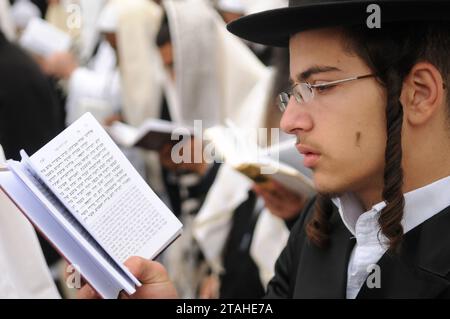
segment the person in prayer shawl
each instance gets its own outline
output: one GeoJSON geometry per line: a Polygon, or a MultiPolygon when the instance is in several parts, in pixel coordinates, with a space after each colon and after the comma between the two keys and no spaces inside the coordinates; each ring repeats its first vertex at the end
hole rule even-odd
{"type": "MultiPolygon", "coordinates": [[[[229,23],[247,14],[250,14],[266,10],[285,6],[287,2],[286,0],[217,0],[215,6],[225,22],[225,23],[229,23]]],[[[272,57],[272,47],[267,46],[247,41],[244,42],[264,64],[269,66],[274,59],[272,57]]]]}
{"type": "MultiPolygon", "coordinates": [[[[231,32],[247,39],[269,45],[290,47],[290,76],[294,85],[291,90],[280,94],[280,106],[285,110],[280,124],[282,129],[296,137],[298,151],[304,155],[304,164],[313,170],[313,181],[319,195],[308,203],[292,230],[287,244],[277,261],[273,279],[269,283],[266,298],[393,298],[450,298],[450,160],[450,56],[450,1],[390,0],[379,2],[374,11],[371,0],[291,0],[288,7],[247,16],[232,22],[228,27],[231,32]]],[[[127,261],[128,268],[140,278],[143,284],[132,297],[138,298],[176,297],[176,292],[166,272],[158,263],[136,258],[127,261]]],[[[85,296],[90,289],[87,285],[80,293],[85,296]]]]}
{"type": "Polygon", "coordinates": [[[216,6],[220,14],[224,20],[227,24],[234,20],[235,20],[245,15],[246,11],[245,5],[244,5],[243,1],[239,0],[221,0],[217,1],[216,6]]]}
{"type": "Polygon", "coordinates": [[[16,28],[16,32],[19,37],[26,28],[28,24],[33,18],[40,17],[41,12],[37,6],[29,0],[18,0],[14,2],[11,8],[11,14],[16,28]]]}
{"type": "MultiPolygon", "coordinates": [[[[238,114],[237,109],[248,93],[265,73],[266,69],[240,40],[228,36],[222,21],[213,8],[203,1],[191,0],[189,1],[162,1],[166,17],[163,21],[157,42],[161,52],[166,73],[167,110],[171,120],[193,126],[195,120],[201,120],[204,129],[219,124],[223,124],[226,118],[235,118],[238,114]]],[[[181,217],[185,226],[185,240],[174,244],[174,248],[169,251],[166,257],[168,261],[169,269],[179,286],[183,285],[183,296],[195,297],[204,271],[203,262],[196,257],[200,252],[192,234],[192,222],[215,178],[220,164],[206,165],[202,163],[183,163],[174,165],[170,156],[171,145],[161,151],[161,160],[166,171],[171,175],[178,175],[178,185],[183,195],[183,189],[187,189],[189,195],[187,199],[182,199],[181,217]],[[193,175],[177,174],[184,171],[195,171],[200,178],[195,184],[188,180],[193,175]],[[183,255],[192,256],[183,261],[183,255]]],[[[197,142],[192,140],[191,145],[197,142]]]]}
{"type": "MultiPolygon", "coordinates": [[[[52,1],[48,0],[31,0],[32,3],[37,6],[40,11],[40,17],[43,18],[44,18],[47,12],[48,7],[50,2],[52,1]]],[[[12,3],[16,2],[18,0],[8,0],[12,3]]]]}
{"type": "Polygon", "coordinates": [[[98,25],[98,21],[102,10],[106,4],[107,0],[80,0],[80,5],[82,17],[82,21],[80,38],[81,46],[79,54],[81,61],[88,61],[92,59],[92,58],[99,49],[99,45],[101,45],[102,40],[101,31],[98,25]]]}
{"type": "MultiPolygon", "coordinates": [[[[193,125],[194,120],[202,120],[204,128],[224,122],[225,118],[234,116],[238,105],[259,79],[265,68],[241,42],[227,32],[223,23],[213,9],[201,1],[167,1],[163,3],[170,29],[170,41],[173,48],[173,63],[166,61],[166,66],[156,46],[155,38],[160,26],[163,15],[160,7],[156,7],[150,1],[110,1],[105,9],[116,14],[117,28],[110,35],[111,42],[116,43],[121,73],[124,102],[121,114],[123,120],[134,126],[138,126],[147,118],[162,118],[184,124],[193,125]],[[196,30],[196,36],[192,37],[190,30],[196,30]],[[217,105],[217,109],[211,108],[211,104],[217,105]],[[215,68],[220,64],[220,69],[215,68]]],[[[185,224],[189,224],[190,212],[195,213],[200,202],[193,197],[200,198],[204,196],[215,176],[215,166],[210,167],[201,177],[197,172],[188,174],[184,172],[189,163],[163,170],[165,186],[173,195],[169,205],[177,215],[186,214],[185,224]]],[[[185,285],[186,296],[193,296],[195,288],[189,283],[185,285]]],[[[183,272],[178,278],[191,280],[193,265],[186,276],[183,272]]],[[[189,263],[178,259],[168,263],[173,265],[189,263]]],[[[148,179],[154,189],[155,174],[148,179]]],[[[191,250],[193,246],[186,240],[186,249],[191,250]]],[[[149,159],[152,168],[159,163],[149,159]]],[[[174,258],[183,254],[173,253],[174,258]]],[[[185,231],[185,239],[189,232],[185,231]]],[[[172,246],[170,251],[176,251],[172,246]]]]}
{"type": "MultiPolygon", "coordinates": [[[[163,84],[164,92],[167,102],[167,115],[172,121],[193,126],[195,120],[202,120],[203,129],[222,123],[228,118],[234,119],[238,113],[238,106],[267,70],[241,42],[227,33],[221,20],[212,8],[202,0],[172,1],[168,0],[162,2],[166,15],[158,39],[158,45],[162,54],[166,70],[163,84]],[[209,106],[216,105],[215,109],[209,106]]],[[[205,171],[204,165],[192,165],[188,163],[182,163],[178,165],[170,165],[171,159],[168,155],[170,148],[165,148],[166,152],[162,152],[162,161],[164,165],[172,170],[190,169],[199,172],[205,171]]]]}
{"type": "MultiPolygon", "coordinates": [[[[84,112],[91,112],[99,122],[103,123],[114,114],[120,110],[122,102],[120,76],[117,64],[117,60],[115,51],[104,37],[110,30],[110,26],[105,22],[106,18],[100,17],[99,23],[95,26],[94,31],[83,27],[83,31],[95,38],[97,33],[102,35],[103,37],[99,39],[95,49],[85,65],[82,65],[82,57],[78,58],[71,52],[58,52],[51,55],[45,59],[46,73],[58,79],[66,81],[66,86],[67,96],[65,109],[66,113],[66,125],[69,125],[79,118],[84,112]]],[[[100,11],[102,6],[95,6],[85,6],[85,10],[92,9],[100,11]]],[[[81,48],[81,51],[92,50],[93,43],[85,43],[89,48],[81,48]]],[[[81,36],[87,38],[89,37],[82,32],[81,36]]],[[[93,11],[89,15],[96,15],[93,11]]]]}
{"type": "MultiPolygon", "coordinates": [[[[216,180],[194,222],[194,236],[198,242],[211,268],[212,274],[205,281],[200,294],[201,298],[259,298],[263,296],[268,282],[274,273],[274,263],[287,241],[289,230],[295,222],[307,200],[306,196],[301,196],[272,181],[270,185],[258,186],[226,164],[221,167],[216,180]],[[261,250],[253,247],[266,246],[261,250]]],[[[288,52],[284,49],[274,50],[275,69],[270,71],[251,92],[241,108],[242,112],[239,122],[235,123],[240,129],[254,129],[267,128],[266,136],[254,136],[265,144],[260,147],[269,147],[290,139],[287,134],[271,137],[270,133],[273,128],[278,128],[281,114],[276,104],[276,93],[289,87],[286,75],[288,68],[288,52]]]]}
{"type": "MultiPolygon", "coordinates": [[[[60,108],[49,84],[37,65],[19,48],[8,41],[0,29],[0,130],[1,158],[0,163],[4,162],[5,158],[19,160],[19,149],[25,149],[29,155],[33,153],[58,134],[62,128],[59,121],[60,115],[60,108]]],[[[0,298],[59,298],[59,295],[46,264],[38,239],[32,227],[25,218],[11,203],[4,194],[0,192],[0,270],[2,274],[0,278],[0,298]]],[[[44,248],[47,253],[49,263],[59,258],[47,244],[44,248]]],[[[4,14],[0,11],[0,17],[4,14]]]]}
{"type": "MultiPolygon", "coordinates": [[[[71,36],[75,42],[78,42],[81,32],[81,26],[76,24],[83,21],[79,17],[75,16],[79,12],[74,9],[74,5],[81,9],[80,0],[48,0],[48,5],[47,10],[45,16],[45,20],[59,29],[65,32],[71,36]]],[[[91,0],[96,1],[98,0],[91,0]]]]}

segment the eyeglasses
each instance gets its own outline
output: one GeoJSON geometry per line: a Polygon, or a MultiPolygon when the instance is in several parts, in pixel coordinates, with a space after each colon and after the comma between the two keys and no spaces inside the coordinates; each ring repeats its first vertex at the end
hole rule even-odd
{"type": "Polygon", "coordinates": [[[340,84],[352,81],[366,78],[375,77],[375,74],[368,74],[366,75],[353,77],[324,83],[316,84],[311,84],[307,82],[303,82],[295,84],[288,92],[284,92],[280,93],[277,100],[280,111],[283,112],[287,109],[291,96],[293,95],[299,104],[305,104],[311,101],[315,96],[315,90],[321,91],[340,84]]]}

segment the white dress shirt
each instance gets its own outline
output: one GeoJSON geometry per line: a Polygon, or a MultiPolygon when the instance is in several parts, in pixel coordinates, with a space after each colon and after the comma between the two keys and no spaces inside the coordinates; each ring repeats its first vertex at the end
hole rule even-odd
{"type": "MultiPolygon", "coordinates": [[[[380,231],[378,221],[381,211],[385,206],[385,202],[378,203],[365,213],[360,203],[354,195],[349,192],[337,198],[333,198],[333,202],[337,207],[345,225],[356,239],[356,243],[351,255],[348,266],[347,289],[347,299],[355,299],[372,270],[372,266],[376,264],[388,249],[389,243],[387,239],[380,231]]],[[[450,175],[433,183],[405,194],[405,202],[404,215],[402,223],[405,234],[421,224],[446,208],[450,205],[450,175]]]]}

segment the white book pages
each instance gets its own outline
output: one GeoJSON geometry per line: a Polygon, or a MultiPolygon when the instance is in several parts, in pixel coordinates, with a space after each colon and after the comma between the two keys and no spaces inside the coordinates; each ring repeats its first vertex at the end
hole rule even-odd
{"type": "Polygon", "coordinates": [[[128,271],[124,271],[122,268],[98,243],[87,231],[85,228],[48,188],[40,178],[28,167],[26,163],[20,163],[13,161],[9,161],[8,165],[11,170],[46,207],[51,215],[60,223],[72,238],[85,248],[88,253],[92,256],[94,262],[98,263],[98,265],[112,275],[114,280],[124,288],[129,293],[135,292],[134,283],[130,278],[128,271]]]}
{"type": "Polygon", "coordinates": [[[70,50],[71,42],[71,36],[42,19],[40,18],[33,18],[28,24],[21,37],[19,43],[22,47],[36,54],[43,56],[47,56],[57,52],[66,52],[70,50]]]}
{"type": "MultiPolygon", "coordinates": [[[[179,221],[150,188],[99,124],[90,113],[86,113],[63,132],[29,158],[33,169],[59,199],[65,205],[96,240],[120,265],[131,256],[140,256],[147,259],[153,259],[181,233],[182,225],[179,221]]],[[[122,266],[123,271],[130,272],[122,266]]]]}
{"type": "Polygon", "coordinates": [[[0,171],[0,191],[4,190],[35,227],[39,229],[55,246],[68,261],[73,264],[82,272],[84,277],[97,291],[104,298],[117,298],[119,292],[123,289],[121,284],[110,275],[111,273],[107,271],[96,262],[94,250],[86,247],[82,240],[74,240],[76,235],[70,233],[71,226],[67,227],[68,221],[63,222],[48,212],[50,206],[46,206],[43,200],[34,193],[11,171],[0,171]]]}

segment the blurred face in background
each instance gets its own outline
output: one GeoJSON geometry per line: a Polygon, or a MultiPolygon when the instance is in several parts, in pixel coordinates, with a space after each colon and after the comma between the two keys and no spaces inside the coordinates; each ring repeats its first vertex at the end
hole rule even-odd
{"type": "Polygon", "coordinates": [[[160,46],[159,48],[160,54],[164,65],[167,71],[170,73],[172,80],[175,80],[174,65],[174,60],[173,47],[171,42],[167,42],[160,46]]]}
{"type": "Polygon", "coordinates": [[[103,35],[105,39],[116,52],[116,54],[118,49],[117,42],[117,38],[116,33],[108,32],[104,32],[103,35]]]}
{"type": "Polygon", "coordinates": [[[243,14],[241,13],[225,11],[220,10],[219,12],[223,19],[227,24],[243,16],[243,14]]]}

